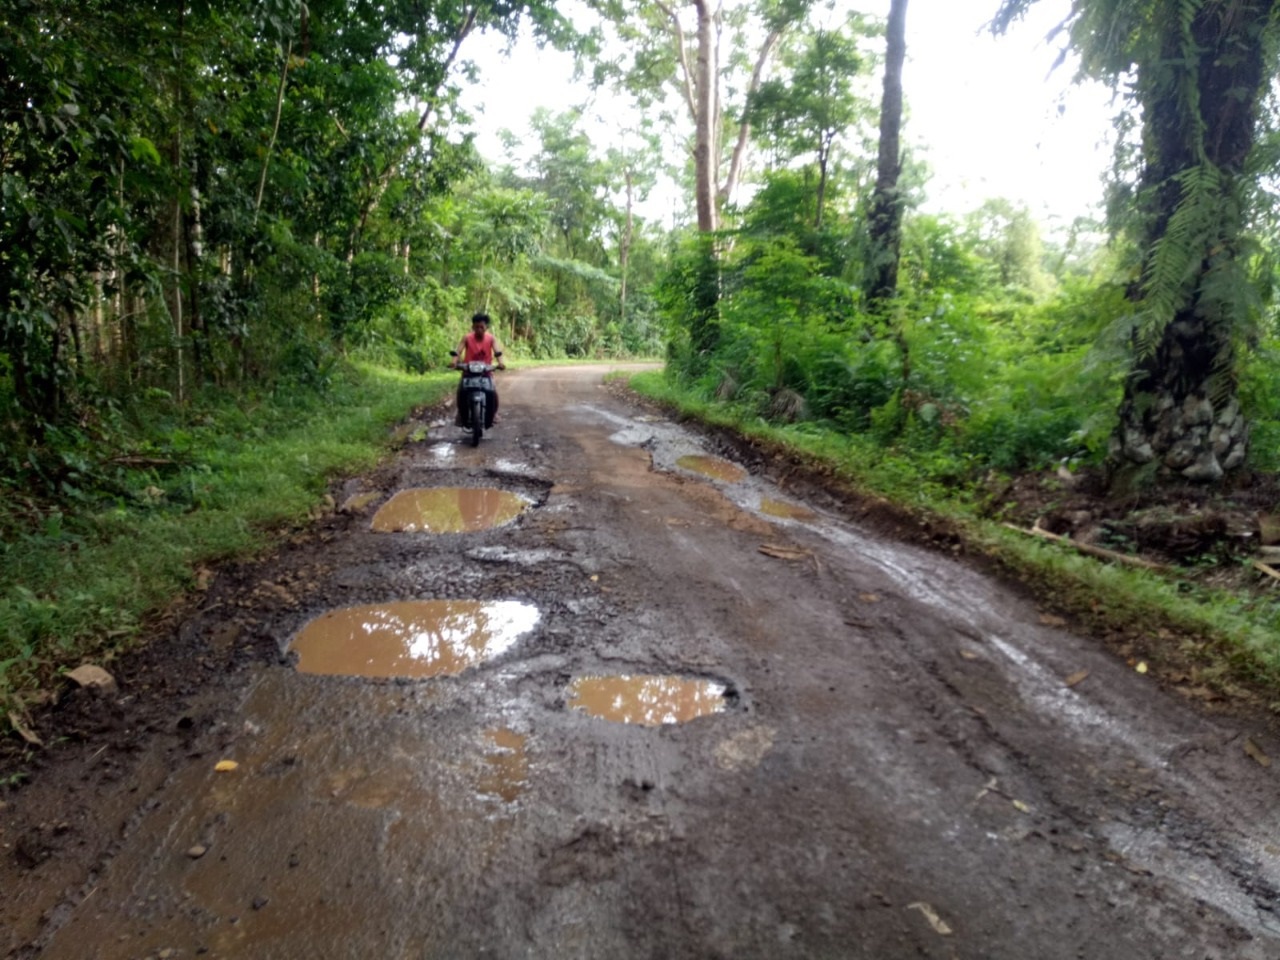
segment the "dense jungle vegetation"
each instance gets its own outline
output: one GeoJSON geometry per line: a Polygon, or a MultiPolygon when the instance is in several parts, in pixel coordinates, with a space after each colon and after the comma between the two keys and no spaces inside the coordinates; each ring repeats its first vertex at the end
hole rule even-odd
{"type": "MultiPolygon", "coordinates": [[[[0,697],[7,701],[90,648],[132,635],[144,613],[199,577],[204,563],[253,547],[258,530],[306,515],[332,472],[371,462],[389,423],[449,389],[440,371],[472,310],[491,312],[512,358],[665,357],[664,394],[815,447],[835,443],[908,497],[967,500],[992,519],[1015,519],[1019,478],[1034,477],[1041,514],[1083,481],[1115,503],[1148,491],[1194,491],[1181,513],[1253,489],[1254,541],[1266,539],[1280,449],[1274,298],[1277,240],[1273,85],[1280,32],[1274,0],[1077,0],[1062,33],[1085,75],[1114,85],[1120,133],[1106,220],[1047,237],[1027,209],[995,197],[962,218],[920,213],[931,172],[900,146],[902,49],[912,35],[906,0],[891,0],[888,19],[833,12],[812,0],[745,0],[721,11],[703,1],[597,0],[569,16],[555,4],[424,0],[0,0],[0,697]],[[523,28],[536,42],[574,51],[587,76],[649,108],[625,148],[593,144],[577,112],[534,114],[531,162],[479,156],[459,94],[475,77],[468,44],[485,32],[514,39],[523,28]],[[671,170],[687,188],[683,226],[645,221],[637,206],[671,170]],[[660,131],[677,130],[687,146],[674,160],[663,152],[660,131]]],[[[1242,565],[1241,554],[1203,536],[1174,561],[1242,565]]],[[[983,14],[1000,33],[1035,0],[992,0],[983,14]]],[[[1266,593],[1247,602],[1254,624],[1275,622],[1276,606],[1266,593]]],[[[1118,553],[1134,546],[1120,523],[1098,534],[1118,553]]]]}

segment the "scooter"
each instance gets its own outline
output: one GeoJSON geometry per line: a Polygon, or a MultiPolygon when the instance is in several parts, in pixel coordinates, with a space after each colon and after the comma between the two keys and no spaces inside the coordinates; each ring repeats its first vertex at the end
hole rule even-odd
{"type": "MultiPolygon", "coordinates": [[[[472,446],[477,446],[487,426],[491,425],[490,409],[496,406],[494,395],[495,389],[492,373],[494,366],[482,361],[474,361],[458,364],[458,351],[449,351],[456,365],[462,372],[460,410],[462,426],[470,431],[472,446]]],[[[502,354],[499,350],[494,357],[500,359],[502,354]]]]}

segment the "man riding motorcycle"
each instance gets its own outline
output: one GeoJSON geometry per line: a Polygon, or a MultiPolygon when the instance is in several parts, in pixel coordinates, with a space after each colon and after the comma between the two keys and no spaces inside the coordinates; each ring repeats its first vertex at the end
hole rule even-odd
{"type": "MultiPolygon", "coordinates": [[[[499,369],[506,369],[501,360],[502,348],[496,336],[489,331],[490,319],[488,313],[478,312],[472,316],[472,330],[464,336],[460,342],[454,364],[454,368],[462,368],[464,364],[474,361],[484,362],[499,369]]],[[[490,392],[492,403],[486,406],[485,429],[491,428],[498,408],[498,397],[495,386],[490,392]]],[[[460,381],[457,393],[457,425],[464,428],[469,426],[465,421],[466,414],[463,389],[460,381]]]]}

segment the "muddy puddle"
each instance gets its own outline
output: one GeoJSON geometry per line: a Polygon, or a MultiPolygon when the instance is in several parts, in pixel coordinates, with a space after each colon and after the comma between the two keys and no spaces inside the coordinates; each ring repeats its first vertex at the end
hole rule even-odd
{"type": "Polygon", "coordinates": [[[723,459],[706,455],[686,455],[678,458],[676,462],[678,467],[727,483],[737,483],[742,481],[747,475],[746,471],[737,465],[723,459]]]}
{"type": "Polygon", "coordinates": [[[456,674],[504,652],[536,626],[540,616],[536,607],[518,601],[430,600],[347,607],[327,612],[307,623],[296,636],[290,649],[298,654],[297,670],[305,673],[378,678],[420,678],[456,674]]]}
{"type": "Polygon", "coordinates": [[[818,517],[814,511],[798,505],[779,500],[768,498],[762,498],[760,505],[760,512],[764,515],[781,519],[787,519],[802,522],[813,522],[818,517]]]}
{"type": "Polygon", "coordinates": [[[722,712],[726,706],[726,686],[717,682],[669,675],[623,675],[607,676],[589,675],[574,678],[569,684],[567,702],[570,708],[598,718],[620,723],[648,726],[683,723],[707,715],[722,712]]]}
{"type": "Polygon", "coordinates": [[[411,532],[444,533],[472,532],[500,527],[514,520],[530,506],[530,501],[518,494],[494,488],[434,487],[406,489],[397,493],[378,510],[370,524],[374,532],[411,532]]]}

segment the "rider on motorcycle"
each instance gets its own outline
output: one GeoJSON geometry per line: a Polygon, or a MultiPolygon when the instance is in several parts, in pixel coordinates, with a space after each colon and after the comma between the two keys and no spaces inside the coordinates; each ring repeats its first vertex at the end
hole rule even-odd
{"type": "MultiPolygon", "coordinates": [[[[478,312],[472,316],[472,330],[464,336],[460,342],[454,364],[455,368],[461,368],[465,363],[475,361],[485,362],[499,369],[506,369],[501,360],[502,347],[496,336],[489,331],[490,319],[488,313],[478,312]]],[[[498,396],[495,387],[491,392],[492,403],[486,407],[486,429],[491,428],[498,408],[498,396]]],[[[464,398],[460,381],[457,393],[457,426],[464,426],[464,398]]]]}

